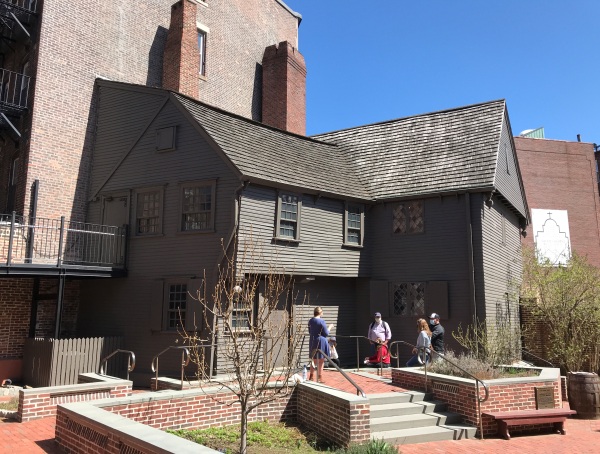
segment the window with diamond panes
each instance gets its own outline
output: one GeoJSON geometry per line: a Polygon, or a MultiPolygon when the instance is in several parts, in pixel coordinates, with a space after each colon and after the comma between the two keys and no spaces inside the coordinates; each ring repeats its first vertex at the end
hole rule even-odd
{"type": "Polygon", "coordinates": [[[160,233],[160,226],[161,222],[160,217],[161,205],[161,191],[155,191],[141,192],[137,194],[136,217],[136,234],[138,235],[153,234],[160,233]]]}
{"type": "Polygon", "coordinates": [[[187,186],[182,188],[182,223],[181,227],[182,231],[191,231],[208,230],[212,229],[213,203],[213,189],[212,185],[200,185],[196,186],[187,186]]]}
{"type": "Polygon", "coordinates": [[[419,200],[417,201],[408,201],[397,204],[393,210],[393,233],[401,234],[424,233],[424,217],[423,202],[419,200]]]}
{"type": "Polygon", "coordinates": [[[425,313],[425,283],[418,282],[416,283],[406,283],[394,284],[393,289],[393,316],[423,316],[425,313]]]}
{"type": "Polygon", "coordinates": [[[181,327],[185,326],[186,307],[187,295],[187,284],[170,284],[168,288],[168,303],[166,320],[167,318],[167,330],[176,330],[181,327]]]}
{"type": "Polygon", "coordinates": [[[280,196],[280,207],[279,230],[279,236],[285,238],[297,239],[298,227],[298,197],[293,195],[284,194],[280,196]]]}
{"type": "Polygon", "coordinates": [[[357,205],[348,205],[347,210],[346,243],[354,245],[361,245],[362,241],[362,210],[361,206],[357,205]]]}

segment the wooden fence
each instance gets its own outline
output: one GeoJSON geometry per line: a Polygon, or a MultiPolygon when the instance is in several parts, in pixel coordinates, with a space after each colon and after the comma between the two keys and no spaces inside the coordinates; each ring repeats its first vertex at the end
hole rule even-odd
{"type": "MultiPolygon", "coordinates": [[[[60,339],[28,338],[25,342],[23,365],[23,378],[26,385],[33,387],[44,387],[77,384],[79,373],[98,372],[101,360],[117,349],[121,348],[122,338],[118,337],[97,337],[95,338],[60,339]]],[[[109,361],[107,375],[118,376],[123,367],[123,362],[118,359],[109,361]]]]}

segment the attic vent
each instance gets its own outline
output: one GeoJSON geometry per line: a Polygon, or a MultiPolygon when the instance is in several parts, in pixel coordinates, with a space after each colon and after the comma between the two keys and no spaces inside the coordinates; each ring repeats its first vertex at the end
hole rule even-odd
{"type": "Polygon", "coordinates": [[[156,130],[156,149],[158,152],[173,151],[175,150],[176,129],[175,125],[171,127],[161,128],[156,130]]]}

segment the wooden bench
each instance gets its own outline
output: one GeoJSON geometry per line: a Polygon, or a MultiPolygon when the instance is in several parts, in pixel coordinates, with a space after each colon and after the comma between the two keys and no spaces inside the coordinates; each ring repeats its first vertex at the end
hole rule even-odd
{"type": "Polygon", "coordinates": [[[482,412],[482,415],[490,416],[497,421],[499,434],[508,441],[511,438],[507,426],[540,424],[547,423],[554,423],[554,429],[561,434],[565,435],[564,424],[565,419],[570,415],[576,414],[577,411],[559,408],[552,409],[524,410],[517,411],[495,412],[482,412]]]}

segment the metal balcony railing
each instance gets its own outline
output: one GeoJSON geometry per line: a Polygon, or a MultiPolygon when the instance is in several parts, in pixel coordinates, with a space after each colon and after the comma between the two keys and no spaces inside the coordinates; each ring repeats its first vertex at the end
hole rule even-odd
{"type": "Polygon", "coordinates": [[[34,264],[60,267],[66,265],[124,268],[126,248],[127,228],[78,222],[68,221],[62,216],[60,220],[41,218],[30,218],[13,214],[0,214],[0,266],[4,264],[8,266],[34,264]]]}
{"type": "Polygon", "coordinates": [[[36,14],[40,0],[0,0],[0,9],[15,10],[16,12],[23,11],[29,14],[36,14]]]}
{"type": "Polygon", "coordinates": [[[28,106],[28,98],[31,78],[28,76],[1,68],[0,69],[0,109],[5,108],[20,111],[26,109],[28,106]]]}

